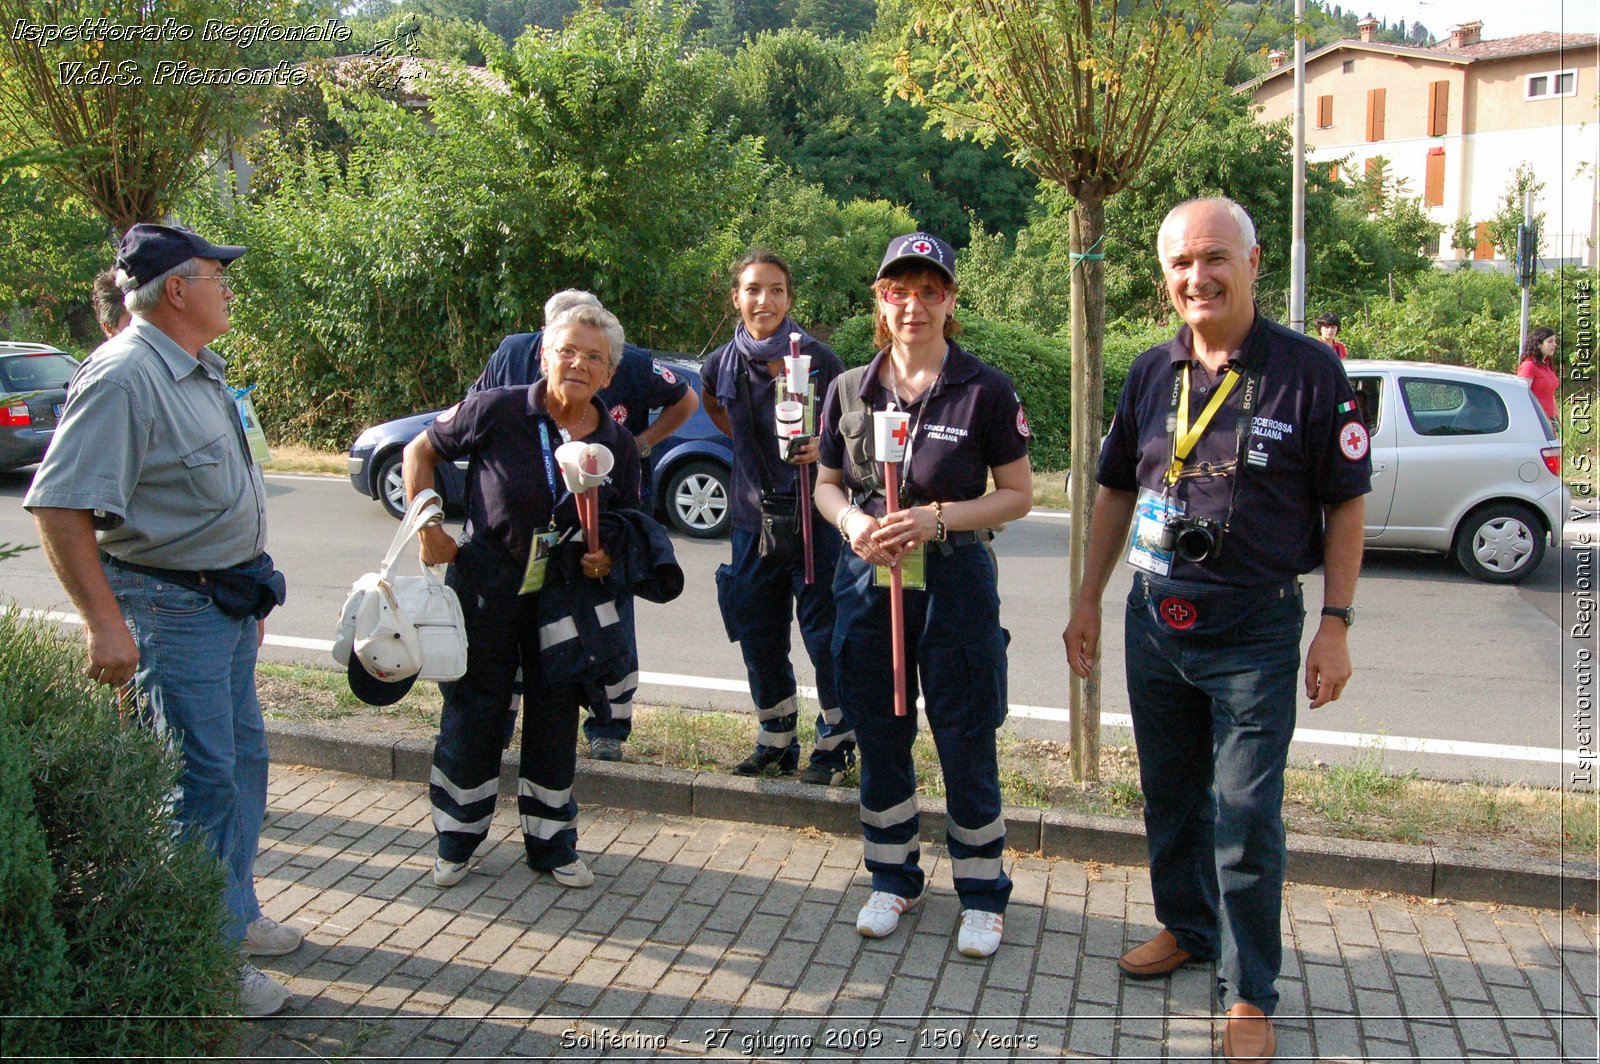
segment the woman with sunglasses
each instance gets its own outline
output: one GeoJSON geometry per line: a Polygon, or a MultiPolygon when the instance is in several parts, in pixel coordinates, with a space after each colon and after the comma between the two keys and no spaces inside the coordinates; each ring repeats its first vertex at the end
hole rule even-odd
{"type": "Polygon", "coordinates": [[[1025,516],[1032,504],[1027,423],[1011,380],[957,345],[955,254],[941,239],[920,231],[891,241],[876,278],[876,338],[882,349],[868,366],[842,375],[829,392],[824,408],[816,507],[848,543],[834,580],[837,617],[833,644],[842,704],[855,726],[861,761],[861,813],[873,892],[857,917],[862,936],[885,937],[924,896],[912,755],[919,685],[939,756],[947,796],[948,840],[954,883],[963,908],[956,944],[962,955],[984,957],[997,950],[1012,884],[1003,866],[1004,831],[995,735],[1006,714],[1006,632],[1000,625],[995,561],[987,544],[993,527],[1025,516]],[[881,468],[872,455],[872,412],[893,407],[910,414],[909,434],[899,470],[901,510],[887,514],[881,468]],[[908,715],[894,713],[888,589],[875,579],[875,568],[899,560],[903,570],[908,715]]]}

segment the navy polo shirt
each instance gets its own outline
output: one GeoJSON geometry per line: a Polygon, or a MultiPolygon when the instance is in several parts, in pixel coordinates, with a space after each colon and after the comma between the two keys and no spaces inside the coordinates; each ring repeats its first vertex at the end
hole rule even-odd
{"type": "MultiPolygon", "coordinates": [[[[552,454],[565,441],[545,405],[545,382],[528,387],[495,388],[470,394],[459,405],[443,413],[426,431],[439,456],[449,461],[468,456],[467,528],[501,547],[520,566],[526,566],[533,533],[549,528],[553,508],[558,529],[578,528],[580,521],[557,465],[554,496],[544,460],[539,424],[546,425],[552,454]]],[[[634,438],[604,414],[604,406],[594,399],[602,413],[597,430],[583,441],[603,444],[613,452],[615,463],[608,482],[600,488],[601,509],[637,509],[640,504],[640,466],[634,438]]]]}
{"type": "MultiPolygon", "coordinates": [[[[731,521],[735,528],[758,530],[761,523],[759,499],[762,485],[756,462],[764,463],[773,491],[791,493],[798,491],[798,467],[780,460],[776,439],[775,408],[778,385],[764,363],[751,365],[729,343],[717,349],[706,360],[701,371],[702,391],[711,393],[726,410],[731,427],[734,458],[731,491],[731,521]],[[747,378],[755,425],[752,436],[751,416],[738,395],[738,374],[743,372],[747,378]]],[[[829,346],[804,333],[800,353],[811,357],[810,376],[813,391],[820,401],[833,381],[844,369],[843,363],[829,346]]]]}
{"type": "MultiPolygon", "coordinates": [[[[1261,374],[1245,466],[1228,475],[1180,480],[1171,491],[1188,515],[1224,520],[1236,476],[1242,477],[1230,527],[1219,556],[1197,564],[1174,558],[1172,578],[1244,587],[1276,584],[1319,566],[1323,558],[1323,506],[1347,501],[1370,491],[1371,464],[1369,442],[1345,370],[1329,347],[1262,317],[1259,312],[1247,337],[1228,365],[1261,374]]],[[[1171,413],[1174,376],[1185,364],[1193,363],[1189,410],[1192,425],[1223,375],[1211,382],[1192,354],[1191,331],[1184,325],[1173,340],[1146,351],[1133,363],[1100,457],[1097,480],[1106,487],[1130,492],[1145,486],[1160,494],[1172,455],[1171,413]]],[[[1244,388],[1236,385],[1186,461],[1186,468],[1238,458],[1239,408],[1244,388]]]]}
{"type": "MultiPolygon", "coordinates": [[[[609,385],[597,394],[614,419],[635,436],[642,432],[650,425],[650,412],[676,404],[688,391],[688,382],[653,357],[649,350],[624,343],[623,357],[609,385]]],[[[543,378],[540,356],[542,332],[512,334],[505,337],[467,394],[492,388],[529,385],[543,378]]]]}
{"type": "MultiPolygon", "coordinates": [[[[985,495],[989,470],[1028,456],[1029,429],[1020,401],[1010,378],[950,341],[945,362],[937,381],[909,409],[912,431],[907,444],[907,459],[902,465],[902,496],[944,502],[971,500],[985,495]]],[[[837,388],[832,388],[824,405],[820,463],[831,469],[847,468],[845,445],[839,429],[841,406],[837,388]]],[[[886,410],[893,397],[892,390],[880,384],[879,375],[886,351],[873,358],[860,382],[859,395],[870,410],[886,410]]],[[[882,516],[886,503],[879,496],[862,504],[873,516],[882,516]]],[[[863,487],[853,481],[846,472],[845,484],[853,495],[863,487]]]]}

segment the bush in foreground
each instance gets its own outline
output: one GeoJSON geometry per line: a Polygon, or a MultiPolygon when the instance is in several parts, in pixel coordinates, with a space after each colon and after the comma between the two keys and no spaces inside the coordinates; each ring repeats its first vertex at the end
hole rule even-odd
{"type": "MultiPolygon", "coordinates": [[[[109,697],[82,675],[82,644],[55,639],[50,631],[7,609],[0,612],[0,729],[20,746],[43,846],[11,852],[10,859],[36,862],[26,870],[11,868],[8,881],[28,880],[37,889],[47,875],[55,884],[50,903],[51,932],[36,909],[28,933],[35,943],[1,975],[6,1013],[29,1011],[17,1004],[27,969],[48,972],[54,934],[65,941],[57,1010],[73,1019],[58,1025],[0,1020],[0,1041],[8,1052],[38,1057],[101,1058],[181,1057],[220,1049],[235,1027],[227,1016],[237,1012],[239,954],[223,935],[222,866],[203,844],[179,838],[170,802],[180,763],[163,738],[132,720],[121,720],[109,697]]],[[[0,784],[0,823],[25,822],[21,787],[0,784]]]]}

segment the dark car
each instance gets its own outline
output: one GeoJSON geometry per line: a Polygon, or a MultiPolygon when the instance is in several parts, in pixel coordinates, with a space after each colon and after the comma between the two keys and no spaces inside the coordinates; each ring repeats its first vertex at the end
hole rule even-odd
{"type": "Polygon", "coordinates": [[[0,471],[37,463],[42,459],[56,428],[67,393],[66,387],[80,363],[76,359],[49,345],[0,340],[0,471]]]}
{"type": "MultiPolygon", "coordinates": [[[[653,473],[648,486],[655,510],[663,514],[673,527],[696,538],[715,538],[727,533],[730,519],[729,494],[732,458],[731,443],[700,407],[677,433],[658,444],[652,451],[653,473]]],[[[378,500],[397,519],[405,513],[405,501],[401,470],[402,452],[407,443],[431,424],[441,411],[429,411],[381,424],[363,431],[352,445],[346,462],[354,489],[378,500]]],[[[464,501],[466,461],[440,463],[435,469],[435,486],[449,507],[459,507],[464,501]]],[[[702,385],[696,365],[656,356],[685,379],[698,394],[702,385]]]]}

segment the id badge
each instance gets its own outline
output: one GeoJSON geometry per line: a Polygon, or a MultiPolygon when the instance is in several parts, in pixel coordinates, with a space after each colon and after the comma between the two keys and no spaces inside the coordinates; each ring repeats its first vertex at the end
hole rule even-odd
{"type": "Polygon", "coordinates": [[[527,567],[519,594],[529,594],[537,592],[542,589],[546,579],[550,555],[559,539],[559,533],[553,530],[533,534],[527,567]]]}
{"type": "MultiPolygon", "coordinates": [[[[901,556],[900,563],[902,589],[924,590],[926,586],[926,564],[927,550],[925,542],[901,556]]],[[[890,566],[874,566],[874,586],[886,588],[891,586],[892,575],[890,566]]]]}
{"type": "Polygon", "coordinates": [[[270,452],[264,432],[253,405],[253,401],[247,394],[235,398],[235,403],[248,444],[252,461],[259,465],[270,460],[270,452]]]}
{"type": "Polygon", "coordinates": [[[1158,576],[1167,576],[1171,573],[1174,551],[1161,549],[1161,538],[1168,517],[1180,515],[1183,510],[1178,503],[1147,488],[1141,488],[1134,515],[1126,560],[1132,566],[1158,576]]]}
{"type": "Polygon", "coordinates": [[[804,435],[810,437],[816,435],[816,404],[815,383],[808,380],[806,397],[803,404],[804,410],[802,431],[804,435]]]}

